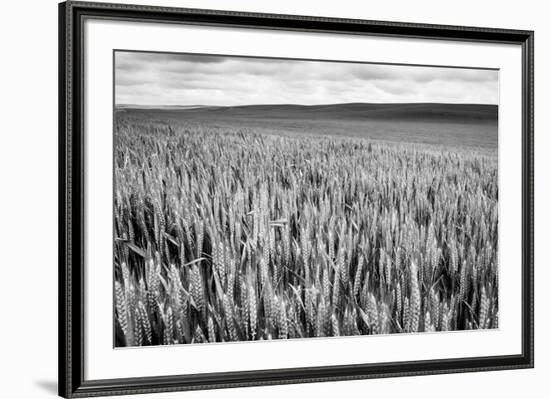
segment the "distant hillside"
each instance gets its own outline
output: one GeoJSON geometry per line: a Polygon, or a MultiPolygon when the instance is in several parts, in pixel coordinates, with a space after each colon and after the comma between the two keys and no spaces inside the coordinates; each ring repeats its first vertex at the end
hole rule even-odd
{"type": "Polygon", "coordinates": [[[118,110],[131,109],[141,109],[146,110],[144,109],[157,110],[161,109],[164,110],[186,110],[200,108],[206,106],[198,105],[165,105],[161,106],[155,105],[147,105],[125,104],[120,104],[116,106],[118,110]]]}
{"type": "Polygon", "coordinates": [[[414,103],[392,104],[349,103],[311,106],[284,104],[280,105],[256,105],[221,107],[217,106],[167,107],[117,107],[117,117],[145,121],[159,121],[170,123],[196,124],[229,130],[247,128],[260,132],[274,134],[309,135],[334,135],[367,138],[405,143],[424,143],[458,147],[481,148],[496,150],[498,146],[498,107],[494,105],[414,103]]]}
{"type": "MultiPolygon", "coordinates": [[[[316,105],[312,106],[287,104],[273,105],[253,105],[218,107],[214,106],[168,107],[157,108],[153,107],[134,107],[144,112],[161,112],[165,117],[178,118],[211,118],[218,119],[222,118],[283,119],[287,120],[292,119],[355,120],[382,120],[463,123],[496,123],[498,116],[498,109],[497,105],[459,104],[417,103],[374,104],[370,103],[347,103],[342,104],[316,105]]],[[[125,110],[132,110],[131,106],[126,106],[125,110]]]]}

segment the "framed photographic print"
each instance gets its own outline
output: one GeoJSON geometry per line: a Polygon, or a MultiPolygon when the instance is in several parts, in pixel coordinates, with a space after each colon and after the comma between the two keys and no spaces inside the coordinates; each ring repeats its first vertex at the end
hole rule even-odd
{"type": "Polygon", "coordinates": [[[477,371],[533,367],[533,32],[528,31],[95,3],[66,2],[59,5],[60,166],[59,353],[60,396],[76,397],[477,371]]]}

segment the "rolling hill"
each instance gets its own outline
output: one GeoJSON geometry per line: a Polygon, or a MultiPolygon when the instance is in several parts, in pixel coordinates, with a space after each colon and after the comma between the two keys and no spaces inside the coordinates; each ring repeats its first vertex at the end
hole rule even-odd
{"type": "Polygon", "coordinates": [[[222,128],[251,128],[269,133],[282,132],[293,134],[328,134],[370,138],[390,141],[438,144],[496,149],[498,136],[498,105],[468,104],[414,103],[390,103],[386,104],[364,103],[346,103],[344,104],[310,105],[283,104],[228,106],[168,106],[162,107],[146,106],[120,106],[116,107],[117,115],[142,120],[161,120],[170,123],[176,122],[195,123],[222,128]]]}

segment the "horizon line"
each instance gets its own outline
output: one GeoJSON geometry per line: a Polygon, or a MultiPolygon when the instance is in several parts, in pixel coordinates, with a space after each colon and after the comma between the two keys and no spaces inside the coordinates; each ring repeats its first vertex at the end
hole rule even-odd
{"type": "Polygon", "coordinates": [[[431,102],[427,101],[425,102],[354,102],[332,103],[307,104],[293,103],[252,103],[228,105],[220,105],[212,104],[208,105],[204,104],[147,104],[125,103],[114,103],[114,107],[121,106],[146,107],[221,107],[219,108],[227,107],[267,106],[289,106],[312,107],[324,106],[345,105],[356,105],[360,104],[377,105],[411,105],[416,104],[420,105],[424,104],[445,105],[488,105],[497,106],[500,104],[490,103],[446,102],[431,102]]]}

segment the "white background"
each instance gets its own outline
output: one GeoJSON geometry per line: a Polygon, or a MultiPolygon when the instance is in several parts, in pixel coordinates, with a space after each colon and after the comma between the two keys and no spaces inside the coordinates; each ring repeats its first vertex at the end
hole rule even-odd
{"type": "MultiPolygon", "coordinates": [[[[55,1],[27,1],[11,4],[4,10],[1,28],[2,52],[0,92],[2,96],[2,129],[0,137],[0,175],[2,184],[0,241],[2,273],[2,326],[0,334],[3,381],[0,388],[3,397],[54,398],[56,389],[57,351],[57,31],[57,10],[55,1]]],[[[545,307],[549,297],[545,285],[550,273],[545,263],[544,247],[548,238],[544,226],[550,216],[546,205],[550,199],[550,188],[543,174],[550,166],[546,150],[550,144],[547,134],[550,124],[544,116],[550,100],[544,88],[550,87],[546,71],[550,71],[550,29],[547,24],[543,2],[523,1],[520,8],[495,1],[465,1],[451,3],[432,1],[392,1],[368,3],[341,0],[337,2],[292,1],[262,2],[234,0],[229,4],[221,0],[183,1],[159,1],[147,0],[149,4],[332,16],[402,21],[533,29],[536,33],[536,68],[537,72],[536,109],[536,168],[539,178],[536,182],[537,224],[536,252],[537,349],[535,370],[528,370],[331,383],[268,387],[154,395],[149,397],[172,398],[263,397],[298,396],[333,397],[337,395],[352,395],[462,398],[487,396],[503,398],[513,398],[524,395],[535,398],[545,396],[546,376],[550,373],[549,348],[546,337],[550,325],[545,307]]]]}

